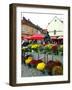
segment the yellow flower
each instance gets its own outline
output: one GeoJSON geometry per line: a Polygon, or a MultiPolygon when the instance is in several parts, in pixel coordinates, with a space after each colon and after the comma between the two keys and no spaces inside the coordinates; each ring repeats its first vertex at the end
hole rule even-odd
{"type": "Polygon", "coordinates": [[[32,57],[29,57],[27,58],[32,60],[32,57]]]}
{"type": "Polygon", "coordinates": [[[32,57],[27,57],[29,58],[25,60],[25,63],[28,64],[32,61],[32,57]]]}
{"type": "Polygon", "coordinates": [[[37,48],[41,46],[38,44],[33,44],[31,48],[37,48]]]}
{"type": "Polygon", "coordinates": [[[46,65],[44,65],[46,64],[42,62],[37,65],[37,69],[41,71],[44,70],[46,65]]]}
{"type": "Polygon", "coordinates": [[[63,49],[63,45],[59,45],[61,46],[59,47],[63,49]]]}
{"type": "Polygon", "coordinates": [[[60,45],[59,47],[59,51],[62,51],[63,53],[63,45],[60,45]]]}
{"type": "Polygon", "coordinates": [[[51,49],[52,48],[52,44],[50,44],[46,45],[47,48],[51,49]]]}

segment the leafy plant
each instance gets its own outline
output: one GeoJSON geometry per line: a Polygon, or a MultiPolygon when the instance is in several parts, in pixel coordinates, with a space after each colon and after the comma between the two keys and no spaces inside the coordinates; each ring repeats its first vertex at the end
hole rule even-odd
{"type": "Polygon", "coordinates": [[[60,45],[58,48],[58,52],[62,55],[63,55],[63,45],[60,45]]]}

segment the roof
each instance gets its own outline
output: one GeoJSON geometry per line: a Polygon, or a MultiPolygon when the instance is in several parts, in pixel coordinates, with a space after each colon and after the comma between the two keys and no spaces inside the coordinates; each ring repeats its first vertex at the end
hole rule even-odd
{"type": "Polygon", "coordinates": [[[64,22],[61,20],[56,16],[47,24],[50,24],[53,20],[57,19],[58,20],[62,23],[64,22]]]}
{"type": "Polygon", "coordinates": [[[24,16],[22,20],[21,19],[21,24],[24,25],[28,25],[40,31],[41,33],[46,34],[47,32],[47,30],[46,29],[42,29],[40,26],[36,25],[32,22],[31,21],[30,19],[26,19],[24,16]]]}
{"type": "Polygon", "coordinates": [[[40,26],[36,25],[32,22],[31,23],[30,19],[27,20],[24,16],[21,22],[23,24],[28,25],[35,28],[39,30],[43,30],[40,26]]]}

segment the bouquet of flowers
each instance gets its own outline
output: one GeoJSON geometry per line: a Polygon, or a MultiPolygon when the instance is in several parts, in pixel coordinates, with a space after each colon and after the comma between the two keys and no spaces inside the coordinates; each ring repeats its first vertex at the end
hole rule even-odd
{"type": "Polygon", "coordinates": [[[41,45],[42,44],[32,44],[31,47],[32,51],[36,51],[34,52],[38,53],[38,60],[39,58],[40,49],[39,49],[41,45]]]}
{"type": "Polygon", "coordinates": [[[36,66],[40,63],[44,61],[40,60],[32,60],[29,64],[32,66],[30,67],[35,67],[36,69],[36,66]]]}
{"type": "Polygon", "coordinates": [[[28,47],[22,47],[22,51],[23,53],[28,52],[28,47]]]}
{"type": "Polygon", "coordinates": [[[63,45],[60,45],[58,49],[60,52],[63,52],[63,45]]]}
{"type": "Polygon", "coordinates": [[[58,54],[58,45],[57,44],[53,44],[52,47],[52,51],[54,54],[58,54]]]}
{"type": "Polygon", "coordinates": [[[51,54],[52,52],[52,44],[48,44],[44,46],[44,55],[45,53],[44,58],[45,59],[46,59],[45,56],[47,54],[47,62],[48,60],[48,54],[51,54]]]}
{"type": "Polygon", "coordinates": [[[54,66],[52,70],[52,74],[55,75],[62,75],[63,74],[63,70],[62,66],[54,66]]]}
{"type": "Polygon", "coordinates": [[[46,66],[46,70],[47,70],[49,75],[62,75],[63,73],[63,67],[62,63],[58,60],[54,61],[51,60],[47,62],[46,66]]]}
{"type": "Polygon", "coordinates": [[[45,51],[49,53],[51,53],[52,49],[52,44],[48,44],[46,45],[45,46],[45,51]]]}
{"type": "Polygon", "coordinates": [[[31,47],[31,49],[37,52],[38,52],[38,50],[40,46],[40,44],[32,44],[31,47]]]}
{"type": "Polygon", "coordinates": [[[60,45],[58,48],[58,52],[62,55],[63,55],[63,45],[60,45]]]}
{"type": "Polygon", "coordinates": [[[25,61],[26,64],[28,64],[34,59],[32,57],[28,57],[25,61]]]}
{"type": "Polygon", "coordinates": [[[52,75],[52,68],[54,67],[55,63],[55,61],[51,60],[49,60],[46,65],[46,69],[49,75],[52,75]]]}
{"type": "Polygon", "coordinates": [[[28,55],[28,47],[24,47],[20,48],[22,49],[22,63],[24,63],[25,54],[26,55],[28,55]]]}
{"type": "Polygon", "coordinates": [[[38,63],[36,68],[38,68],[36,69],[44,73],[46,66],[47,65],[43,62],[39,63],[38,63]]]}

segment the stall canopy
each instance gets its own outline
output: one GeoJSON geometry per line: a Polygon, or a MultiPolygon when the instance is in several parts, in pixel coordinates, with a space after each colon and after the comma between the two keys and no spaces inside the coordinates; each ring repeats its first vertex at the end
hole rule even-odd
{"type": "Polygon", "coordinates": [[[55,36],[51,36],[52,41],[53,40],[57,39],[57,37],[55,36]]]}
{"type": "Polygon", "coordinates": [[[32,36],[26,36],[22,39],[25,40],[23,39],[31,40],[32,38],[32,36]]]}
{"type": "Polygon", "coordinates": [[[31,36],[28,36],[22,37],[22,40],[26,39],[29,40],[40,40],[44,38],[45,37],[41,34],[35,34],[31,36]]]}
{"type": "Polygon", "coordinates": [[[33,40],[39,40],[44,39],[44,36],[41,34],[34,34],[32,37],[33,40]]]}

